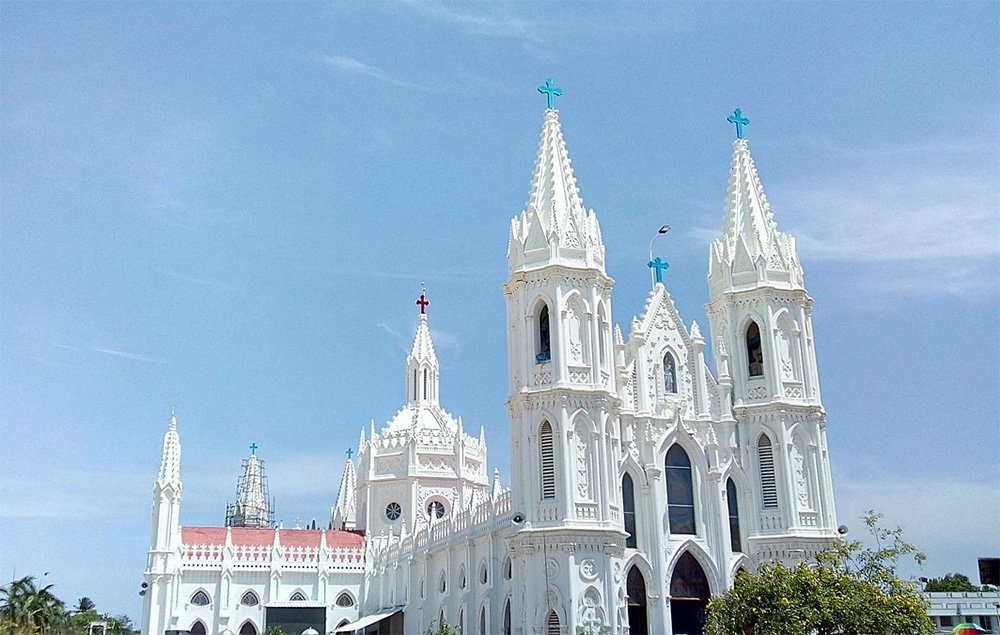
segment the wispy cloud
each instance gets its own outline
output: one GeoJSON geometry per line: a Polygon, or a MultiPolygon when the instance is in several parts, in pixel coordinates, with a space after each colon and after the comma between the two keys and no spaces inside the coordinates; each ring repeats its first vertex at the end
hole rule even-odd
{"type": "Polygon", "coordinates": [[[403,79],[377,67],[348,56],[341,56],[323,55],[319,57],[320,61],[330,68],[346,74],[371,78],[379,82],[402,88],[425,92],[432,92],[432,88],[403,79]]]}
{"type": "Polygon", "coordinates": [[[163,364],[168,363],[168,360],[160,358],[141,354],[107,347],[92,347],[88,349],[92,352],[130,360],[147,362],[163,364]]]}
{"type": "Polygon", "coordinates": [[[15,518],[60,518],[65,519],[103,517],[118,517],[143,513],[148,502],[150,474],[117,472],[103,469],[97,470],[48,469],[41,473],[33,473],[29,475],[9,474],[3,476],[3,495],[0,499],[0,517],[15,518]]]}
{"type": "Polygon", "coordinates": [[[229,285],[221,281],[209,278],[194,276],[171,270],[160,269],[159,271],[169,277],[179,282],[183,283],[215,290],[225,290],[229,289],[229,285]]]}
{"type": "Polygon", "coordinates": [[[399,332],[393,329],[385,323],[380,323],[377,325],[393,338],[392,339],[404,354],[409,354],[409,349],[407,343],[399,332]]]}

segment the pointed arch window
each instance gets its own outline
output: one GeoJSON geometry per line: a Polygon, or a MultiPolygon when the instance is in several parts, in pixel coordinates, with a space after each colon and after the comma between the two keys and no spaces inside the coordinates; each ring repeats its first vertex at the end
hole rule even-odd
{"type": "Polygon", "coordinates": [[[206,592],[202,590],[198,590],[191,598],[190,603],[195,606],[208,606],[210,603],[210,599],[206,592]]]}
{"type": "Polygon", "coordinates": [[[554,445],[552,427],[548,421],[544,421],[540,427],[539,438],[540,447],[541,487],[541,498],[544,500],[554,500],[556,491],[555,484],[554,445]]]}
{"type": "Polygon", "coordinates": [[[624,529],[627,534],[626,543],[626,548],[637,548],[636,523],[636,518],[633,480],[630,474],[626,472],[623,476],[622,481],[623,514],[624,520],[624,529]]]}
{"type": "Polygon", "coordinates": [[[758,439],[757,448],[759,474],[762,500],[763,509],[778,509],[778,501],[775,470],[772,443],[768,436],[762,433],[758,439]]]}
{"type": "Polygon", "coordinates": [[[350,594],[346,592],[342,592],[336,599],[335,604],[337,607],[348,608],[354,606],[354,599],[350,594]]]}
{"type": "Polygon", "coordinates": [[[669,527],[671,533],[678,534],[696,534],[694,499],[693,478],[690,460],[688,455],[681,446],[674,444],[667,453],[665,462],[669,527]]]}
{"type": "Polygon", "coordinates": [[[428,372],[427,368],[423,368],[423,374],[422,397],[425,401],[428,397],[427,393],[428,381],[428,372]]]}
{"type": "Polygon", "coordinates": [[[550,610],[546,620],[546,635],[561,635],[560,619],[555,611],[550,610]]]}
{"type": "Polygon", "coordinates": [[[203,622],[199,620],[194,623],[190,629],[190,635],[207,635],[207,630],[203,622]]]}
{"type": "Polygon", "coordinates": [[[248,621],[240,627],[239,635],[258,635],[258,630],[252,622],[248,621]]]}
{"type": "Polygon", "coordinates": [[[259,603],[259,599],[257,595],[252,591],[248,591],[241,596],[240,604],[244,606],[257,606],[259,603]]]}
{"type": "Polygon", "coordinates": [[[676,364],[673,355],[668,351],[664,356],[663,360],[664,390],[665,394],[677,394],[676,364]]]}
{"type": "Polygon", "coordinates": [[[737,492],[736,487],[732,479],[727,479],[726,492],[729,520],[730,535],[732,552],[737,553],[742,552],[740,528],[737,492]]]}
{"type": "Polygon", "coordinates": [[[297,591],[290,597],[290,601],[306,601],[307,598],[305,596],[301,591],[297,591]]]}
{"type": "Polygon", "coordinates": [[[749,377],[762,377],[764,374],[764,369],[762,345],[760,329],[756,322],[751,321],[746,332],[746,342],[749,377]]]}
{"type": "Polygon", "coordinates": [[[551,356],[550,322],[548,305],[543,304],[538,314],[538,334],[536,345],[536,362],[550,361],[551,356]]]}
{"type": "Polygon", "coordinates": [[[598,330],[599,362],[602,370],[606,368],[607,364],[607,332],[608,328],[603,307],[600,308],[598,322],[598,330]]]}
{"type": "Polygon", "coordinates": [[[487,635],[486,608],[482,607],[480,612],[479,627],[479,635],[487,635]]]}
{"type": "Polygon", "coordinates": [[[506,556],[503,563],[503,575],[504,579],[508,580],[512,580],[512,562],[510,556],[506,556]]]}
{"type": "Polygon", "coordinates": [[[511,635],[512,630],[511,623],[511,615],[510,602],[509,597],[505,602],[504,606],[503,619],[503,635],[511,635]]]}

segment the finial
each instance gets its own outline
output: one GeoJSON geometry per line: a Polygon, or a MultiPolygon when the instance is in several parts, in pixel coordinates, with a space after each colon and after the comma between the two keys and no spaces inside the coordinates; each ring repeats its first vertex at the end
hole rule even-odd
{"type": "Polygon", "coordinates": [[[250,447],[252,456],[253,455],[255,455],[255,452],[258,447],[256,443],[254,442],[248,447],[250,447]]]}
{"type": "Polygon", "coordinates": [[[421,294],[419,298],[415,304],[420,305],[420,312],[422,316],[426,314],[425,308],[431,303],[426,299],[426,288],[423,282],[421,282],[421,294]]]}
{"type": "Polygon", "coordinates": [[[562,89],[555,86],[552,79],[548,77],[544,85],[538,87],[538,91],[541,93],[546,94],[547,98],[547,108],[551,110],[554,109],[554,98],[557,96],[561,96],[563,92],[562,89]]]}
{"type": "Polygon", "coordinates": [[[737,135],[737,139],[743,139],[743,126],[749,124],[750,120],[742,116],[741,110],[740,108],[736,108],[733,115],[727,118],[727,121],[736,125],[737,135]]]}

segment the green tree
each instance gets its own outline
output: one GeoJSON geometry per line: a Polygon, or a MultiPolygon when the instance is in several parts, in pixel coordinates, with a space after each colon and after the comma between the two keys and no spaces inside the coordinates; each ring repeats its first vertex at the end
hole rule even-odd
{"type": "Polygon", "coordinates": [[[272,626],[265,629],[263,635],[285,635],[285,633],[280,627],[272,626]]]}
{"type": "Polygon", "coordinates": [[[979,586],[974,585],[966,575],[958,573],[947,574],[940,578],[932,578],[927,581],[924,590],[930,592],[976,592],[982,590],[979,586]]]}
{"type": "Polygon", "coordinates": [[[869,511],[861,518],[873,536],[875,548],[867,547],[862,543],[836,540],[832,548],[817,555],[815,563],[786,567],[776,561],[762,564],[756,574],[740,573],[733,588],[710,602],[704,635],[877,635],[885,633],[895,635],[923,635],[933,632],[933,624],[926,615],[926,605],[913,584],[902,580],[896,574],[896,564],[902,556],[911,556],[919,563],[925,558],[911,543],[903,541],[901,528],[889,529],[880,526],[881,514],[869,511]]]}
{"type": "Polygon", "coordinates": [[[95,605],[91,598],[84,596],[78,602],[74,610],[76,612],[84,612],[95,608],[95,605]]]}
{"type": "Polygon", "coordinates": [[[13,581],[0,589],[0,621],[3,625],[5,633],[13,635],[30,635],[47,632],[62,625],[65,619],[65,605],[51,592],[52,584],[39,589],[33,576],[27,576],[18,580],[13,581]]]}
{"type": "Polygon", "coordinates": [[[433,626],[425,631],[423,635],[459,635],[459,631],[447,622],[443,620],[435,626],[433,626]]]}

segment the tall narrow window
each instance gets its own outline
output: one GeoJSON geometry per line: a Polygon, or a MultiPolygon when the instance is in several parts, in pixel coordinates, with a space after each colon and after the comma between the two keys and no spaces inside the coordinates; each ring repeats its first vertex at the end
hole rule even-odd
{"type": "Polygon", "coordinates": [[[767,435],[762,433],[758,440],[757,450],[762,499],[763,509],[778,509],[778,501],[774,461],[772,444],[767,435]]]}
{"type": "Polygon", "coordinates": [[[561,635],[560,621],[558,616],[555,611],[550,610],[547,617],[546,624],[546,635],[561,635]]]}
{"type": "Polygon", "coordinates": [[[629,473],[625,473],[622,479],[622,493],[624,514],[624,526],[625,532],[629,535],[626,539],[626,547],[631,548],[637,548],[635,507],[633,481],[629,473]]]}
{"type": "Polygon", "coordinates": [[[510,601],[511,600],[507,599],[504,604],[503,621],[503,635],[511,635],[512,630],[511,623],[511,616],[510,601]]]}
{"type": "Polygon", "coordinates": [[[480,635],[487,635],[486,612],[485,606],[480,610],[479,629],[480,635]]]}
{"type": "Polygon", "coordinates": [[[543,305],[538,316],[538,338],[536,356],[536,361],[541,362],[551,360],[551,354],[550,329],[549,310],[547,305],[543,305]]]}
{"type": "Polygon", "coordinates": [[[739,518],[737,491],[734,483],[732,479],[728,479],[726,487],[726,491],[729,519],[729,523],[731,544],[731,548],[734,553],[742,553],[739,518]]]}
{"type": "Polygon", "coordinates": [[[667,453],[665,462],[669,526],[671,534],[696,534],[692,467],[688,456],[681,446],[674,444],[667,453]]]}
{"type": "Polygon", "coordinates": [[[541,426],[539,435],[540,451],[541,477],[541,498],[544,500],[555,499],[555,473],[554,458],[553,437],[552,428],[548,421],[544,421],[541,426]]]}
{"type": "Polygon", "coordinates": [[[414,369],[413,374],[413,384],[412,397],[414,401],[417,400],[419,394],[418,387],[418,374],[416,369],[414,369]]]}
{"type": "Polygon", "coordinates": [[[599,348],[599,362],[602,370],[607,367],[607,338],[606,334],[607,328],[607,324],[602,307],[599,316],[598,324],[599,348]]]}
{"type": "Polygon", "coordinates": [[[422,393],[422,397],[425,401],[427,398],[428,374],[427,368],[423,368],[423,380],[422,393]]]}
{"type": "Polygon", "coordinates": [[[764,374],[763,356],[760,330],[756,322],[751,322],[747,329],[746,336],[747,355],[749,374],[750,377],[758,377],[764,374]]]}
{"type": "Polygon", "coordinates": [[[668,351],[663,358],[664,390],[665,394],[677,394],[676,368],[675,361],[673,355],[668,351]]]}

